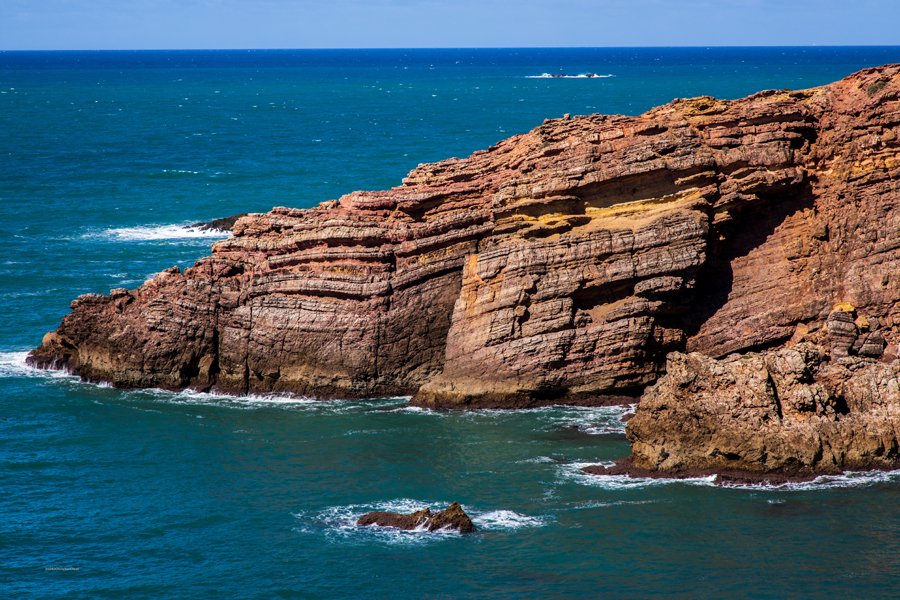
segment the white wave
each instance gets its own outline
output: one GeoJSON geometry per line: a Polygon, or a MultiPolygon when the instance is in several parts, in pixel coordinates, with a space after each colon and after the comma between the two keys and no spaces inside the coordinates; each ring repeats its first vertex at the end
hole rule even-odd
{"type": "Polygon", "coordinates": [[[598,475],[586,473],[581,470],[585,467],[596,465],[610,467],[615,464],[611,462],[573,462],[564,465],[560,465],[559,472],[561,478],[583,484],[610,490],[640,489],[653,486],[668,485],[674,483],[701,485],[715,485],[716,476],[679,479],[667,478],[633,477],[629,475],[598,475]]]}
{"type": "MultiPolygon", "coordinates": [[[[205,392],[189,389],[173,391],[157,388],[143,388],[145,389],[118,390],[124,400],[145,400],[167,404],[191,406],[211,406],[244,409],[276,408],[297,409],[311,409],[337,413],[377,411],[393,411],[398,404],[408,402],[410,397],[396,397],[366,400],[325,400],[290,394],[258,394],[236,395],[213,392],[205,392]]],[[[38,369],[30,366],[25,362],[30,351],[18,351],[0,352],[0,377],[31,377],[64,380],[102,388],[113,388],[111,384],[104,382],[83,381],[78,376],[61,369],[57,370],[38,369]]]]}
{"type": "Polygon", "coordinates": [[[472,520],[477,529],[486,530],[498,530],[507,531],[532,527],[542,527],[546,522],[546,518],[542,517],[536,517],[525,515],[509,510],[496,510],[472,516],[472,520]]]}
{"type": "Polygon", "coordinates": [[[516,464],[544,464],[557,463],[561,461],[559,461],[547,456],[539,456],[531,458],[517,461],[516,460],[516,464]]]}
{"type": "Polygon", "coordinates": [[[154,388],[124,392],[132,399],[146,398],[151,400],[170,404],[212,406],[221,406],[242,409],[255,409],[271,407],[290,408],[303,408],[320,405],[327,402],[310,398],[285,394],[267,394],[231,395],[212,392],[202,392],[189,389],[177,391],[172,391],[154,388]]]}
{"type": "Polygon", "coordinates": [[[526,78],[541,79],[602,79],[614,77],[614,75],[610,74],[582,73],[573,75],[558,73],[548,73],[546,72],[539,75],[532,75],[526,76],[526,78]]]}
{"type": "Polygon", "coordinates": [[[887,471],[847,471],[843,473],[834,475],[821,475],[809,481],[798,481],[775,484],[739,484],[724,482],[720,485],[727,488],[767,491],[814,491],[827,489],[869,487],[876,484],[900,481],[900,469],[887,471]]]}
{"type": "Polygon", "coordinates": [[[49,370],[37,369],[26,364],[26,359],[30,351],[12,351],[10,352],[0,352],[0,377],[32,377],[43,378],[76,379],[76,377],[62,370],[49,370]]]}
{"type": "MultiPolygon", "coordinates": [[[[179,174],[196,175],[200,174],[200,171],[184,169],[163,169],[162,172],[168,174],[174,174],[178,175],[179,174]]],[[[203,135],[201,134],[192,134],[195,135],[203,135]]]]}
{"type": "Polygon", "coordinates": [[[621,435],[625,433],[625,417],[634,413],[637,404],[594,407],[560,407],[557,413],[549,415],[548,419],[551,424],[557,427],[573,427],[584,433],[592,435],[621,435]]]}
{"type": "Polygon", "coordinates": [[[302,511],[292,515],[301,522],[300,531],[308,533],[323,533],[328,540],[351,541],[357,539],[369,541],[373,540],[388,544],[422,544],[452,536],[460,536],[459,532],[451,531],[428,532],[423,529],[407,530],[376,526],[364,527],[357,525],[358,518],[371,511],[383,511],[405,513],[410,513],[428,506],[434,506],[441,503],[425,502],[403,498],[380,503],[333,506],[312,514],[302,511]]]}
{"type": "Polygon", "coordinates": [[[439,411],[424,407],[408,405],[398,407],[389,411],[392,412],[396,412],[412,414],[436,416],[443,417],[452,413],[444,411],[439,411]]]}
{"type": "Polygon", "coordinates": [[[594,465],[613,466],[612,462],[574,462],[559,466],[561,479],[611,490],[634,489],[656,486],[676,484],[756,491],[773,491],[782,492],[817,491],[829,489],[867,487],[875,484],[900,481],[900,469],[888,471],[849,471],[835,475],[823,475],[809,481],[792,481],[774,484],[766,483],[739,483],[719,482],[716,474],[689,478],[647,477],[634,477],[630,475],[599,475],[582,472],[583,467],[594,465]]]}
{"type": "Polygon", "coordinates": [[[8,377],[11,376],[28,376],[34,370],[26,364],[25,360],[29,351],[19,351],[17,352],[6,352],[0,353],[0,376],[8,377]]]}
{"type": "MultiPolygon", "coordinates": [[[[122,391],[128,400],[146,399],[151,401],[177,405],[192,406],[196,405],[251,410],[273,408],[314,411],[332,414],[341,414],[359,412],[392,411],[398,404],[408,402],[409,397],[396,397],[365,400],[341,399],[326,400],[287,393],[252,394],[236,395],[217,392],[203,392],[189,389],[174,391],[155,388],[122,391]]],[[[349,430],[345,435],[368,433],[368,430],[349,430]]]]}
{"type": "Polygon", "coordinates": [[[171,224],[169,225],[161,225],[139,226],[107,229],[101,232],[91,232],[83,235],[83,239],[100,239],[114,241],[159,241],[205,239],[223,239],[232,234],[226,230],[206,230],[185,224],[171,224]]]}
{"type": "Polygon", "coordinates": [[[12,352],[0,352],[0,377],[22,377],[55,380],[69,384],[89,385],[101,388],[112,388],[112,385],[106,382],[95,382],[85,381],[65,370],[59,369],[39,369],[28,365],[25,360],[30,351],[14,351],[12,352]]]}
{"type": "MultiPolygon", "coordinates": [[[[302,523],[298,530],[307,533],[323,533],[327,538],[346,541],[361,540],[374,540],[389,544],[422,544],[449,538],[457,538],[461,536],[459,532],[451,530],[440,530],[430,532],[423,528],[408,531],[387,527],[370,526],[364,527],[357,525],[358,518],[371,511],[382,511],[402,513],[410,513],[427,507],[434,511],[445,509],[450,503],[438,501],[424,501],[406,498],[401,498],[369,504],[355,504],[329,507],[317,512],[301,511],[292,515],[302,523]]],[[[482,511],[469,507],[464,509],[470,516],[478,531],[510,531],[525,528],[542,526],[547,522],[547,518],[529,516],[507,510],[482,511]]]]}
{"type": "Polygon", "coordinates": [[[406,405],[397,407],[391,412],[398,412],[439,417],[446,417],[452,415],[456,417],[475,420],[508,418],[517,415],[535,415],[535,421],[541,429],[554,429],[570,427],[591,435],[622,435],[625,431],[625,417],[635,412],[636,404],[629,405],[589,406],[553,405],[531,408],[509,409],[469,409],[462,411],[450,411],[436,410],[424,407],[406,405]]]}

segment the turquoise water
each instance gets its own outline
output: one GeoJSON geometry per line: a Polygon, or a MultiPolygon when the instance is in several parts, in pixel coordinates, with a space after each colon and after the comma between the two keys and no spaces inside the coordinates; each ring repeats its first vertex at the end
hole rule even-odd
{"type": "Polygon", "coordinates": [[[733,98],[764,89],[824,84],[866,66],[900,61],[900,48],[531,50],[0,53],[0,369],[0,593],[8,597],[279,597],[340,598],[499,597],[896,597],[900,569],[900,474],[861,474],[778,488],[720,488],[705,480],[672,483],[581,476],[578,466],[627,455],[620,408],[446,414],[410,409],[404,399],[328,403],[286,398],[230,398],[190,393],[122,392],[24,368],[24,353],[59,322],[76,294],[140,285],[149,275],[174,264],[186,266],[207,252],[212,239],[183,226],[195,221],[280,205],[303,207],[353,190],[391,187],[417,163],[465,154],[564,113],[636,113],[676,97],[707,94],[733,98]],[[467,537],[355,529],[353,519],[369,509],[438,507],[455,499],[470,512],[481,532],[467,537]],[[597,73],[614,77],[586,79],[530,78],[543,73],[597,73]]]}

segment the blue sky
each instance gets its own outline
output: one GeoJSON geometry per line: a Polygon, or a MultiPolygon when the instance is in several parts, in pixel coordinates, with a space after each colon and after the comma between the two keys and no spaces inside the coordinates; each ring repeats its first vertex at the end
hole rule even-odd
{"type": "Polygon", "coordinates": [[[900,0],[409,0],[0,0],[0,49],[255,48],[462,47],[760,45],[900,45],[900,0]]]}

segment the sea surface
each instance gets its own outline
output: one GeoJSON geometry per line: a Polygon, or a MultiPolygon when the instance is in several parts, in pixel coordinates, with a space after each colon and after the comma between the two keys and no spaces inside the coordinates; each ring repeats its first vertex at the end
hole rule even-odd
{"type": "Polygon", "coordinates": [[[410,408],[404,398],[325,402],[291,397],[228,397],[190,392],[122,391],[24,367],[24,356],[68,311],[69,302],[79,294],[139,285],[164,267],[192,265],[222,233],[201,233],[187,226],[197,221],[283,205],[303,208],[354,190],[393,187],[416,164],[469,153],[566,113],[638,113],[673,98],[707,94],[732,99],[767,88],[808,87],[832,81],[863,67],[900,61],[900,48],[867,48],[86,52],[0,53],[0,596],[7,598],[457,598],[634,598],[647,596],[789,598],[897,598],[900,594],[900,472],[854,474],[777,487],[717,487],[707,479],[673,482],[582,475],[579,467],[628,455],[622,418],[632,407],[443,413],[410,408]],[[354,519],[370,509],[440,508],[456,499],[473,517],[479,532],[468,536],[355,528],[354,519]]]}

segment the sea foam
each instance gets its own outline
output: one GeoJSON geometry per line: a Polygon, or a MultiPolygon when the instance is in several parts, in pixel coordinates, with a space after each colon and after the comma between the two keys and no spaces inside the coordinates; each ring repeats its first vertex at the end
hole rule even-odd
{"type": "Polygon", "coordinates": [[[76,379],[76,377],[62,370],[49,370],[37,369],[26,364],[26,359],[30,351],[25,351],[14,351],[0,352],[0,377],[29,377],[63,379],[76,379]]]}
{"type": "Polygon", "coordinates": [[[715,485],[715,475],[703,477],[681,479],[663,478],[635,477],[628,475],[597,475],[586,473],[581,469],[588,466],[599,465],[610,467],[615,464],[611,462],[573,462],[558,466],[560,479],[614,491],[645,488],[647,487],[667,485],[675,483],[698,485],[715,485]]]}
{"type": "Polygon", "coordinates": [[[206,230],[186,224],[171,224],[169,225],[155,225],[113,228],[98,232],[90,232],[83,235],[83,239],[98,239],[112,241],[179,241],[201,239],[223,239],[232,234],[226,230],[206,230]]]}
{"type": "Polygon", "coordinates": [[[610,467],[615,464],[611,462],[573,462],[559,466],[559,475],[561,479],[610,490],[635,489],[676,484],[744,490],[785,492],[816,491],[831,489],[865,487],[881,483],[900,481],[900,470],[882,471],[849,471],[835,475],[821,475],[809,481],[804,481],[777,483],[739,483],[719,482],[716,475],[703,476],[688,478],[644,477],[635,477],[626,474],[616,475],[600,475],[585,473],[582,469],[587,466],[598,465],[610,467]]]}
{"type": "Polygon", "coordinates": [[[539,79],[602,79],[615,77],[611,74],[584,73],[580,74],[572,75],[556,73],[548,73],[546,72],[539,75],[532,75],[526,76],[526,78],[539,79]]]}
{"type": "Polygon", "coordinates": [[[737,489],[772,491],[815,491],[828,489],[868,487],[876,484],[900,481],[900,469],[887,471],[847,471],[843,473],[834,475],[821,475],[810,481],[787,482],[778,484],[742,484],[722,483],[722,487],[737,489]]]}

